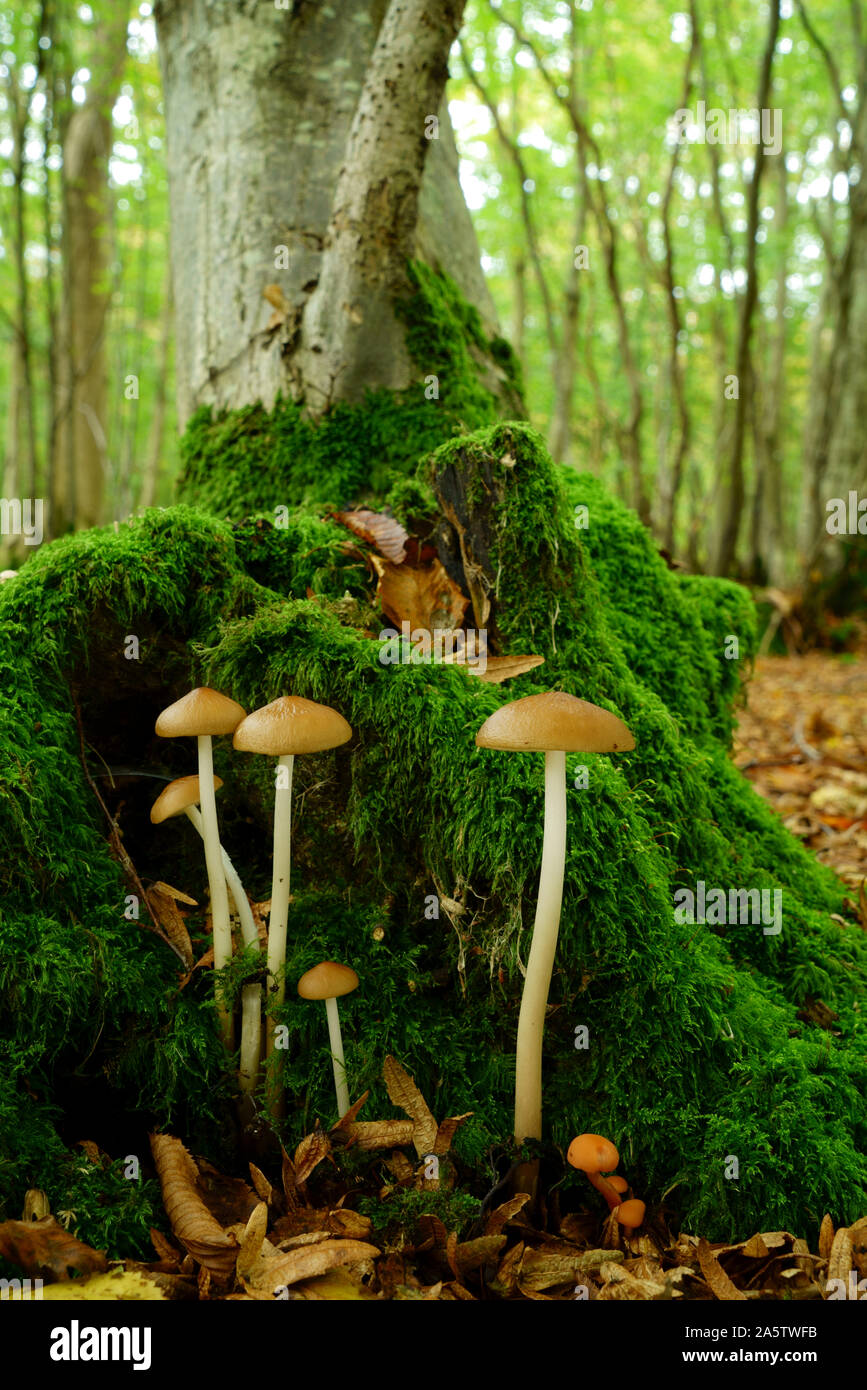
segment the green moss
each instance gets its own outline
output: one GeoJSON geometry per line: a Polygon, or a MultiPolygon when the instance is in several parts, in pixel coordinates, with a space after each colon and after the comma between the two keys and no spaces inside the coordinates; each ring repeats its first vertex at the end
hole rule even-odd
{"type": "MultiPolygon", "coordinates": [[[[352,963],[362,984],[341,1009],[352,1093],[372,1088],[363,1119],[392,1113],[380,1076],[388,1051],[411,1071],[437,1117],[472,1111],[456,1140],[456,1156],[471,1165],[509,1138],[517,1012],[535,902],[542,829],[542,757],[476,749],[475,730],[504,700],[558,686],[619,712],[636,735],[636,751],[620,757],[569,755],[568,847],[561,933],[545,1045],[546,1135],[563,1146],[581,1129],[610,1134],[636,1191],[713,1239],[746,1234],[768,1223],[803,1231],[828,1210],[841,1222],[864,1212],[864,994],[867,954],[863,933],[830,920],[842,907],[842,886],[789,835],[727,759],[732,704],[754,638],[741,589],[684,581],[665,566],[630,513],[610,502],[593,481],[555,468],[532,429],[503,424],[443,443],[415,483],[391,483],[396,511],[429,516],[431,484],[478,518],[495,635],[505,651],[539,651],[546,665],[499,688],[452,666],[385,666],[359,615],[373,589],[337,525],[302,508],[273,526],[253,517],[232,526],[189,506],[149,512],[132,523],[46,545],[0,593],[0,666],[7,694],[0,708],[0,1031],[6,1041],[0,1095],[0,1171],[12,1215],[65,1148],[69,1076],[100,1086],[121,1112],[139,1112],[216,1159],[232,1147],[227,1075],[214,1026],[213,981],[200,971],[181,989],[179,963],[159,937],[123,915],[129,895],[81,764],[73,695],[80,703],[90,773],[121,764],[132,773],[110,796],[140,876],[174,883],[205,903],[204,868],[183,828],[150,826],[148,768],[170,777],[193,770],[188,741],[155,739],[154,716],[193,684],[212,683],[252,709],[289,690],[340,708],[354,728],[351,744],[297,760],[286,1024],[287,1143],[334,1116],[324,1012],[298,999],[293,982],[323,955],[352,963]],[[746,922],[723,927],[674,920],[673,893],[699,880],[724,888],[766,888],[783,892],[783,931],[775,937],[746,922]],[[797,1019],[799,1003],[816,992],[839,1016],[832,1035],[797,1019]],[[739,663],[719,655],[727,632],[741,637],[739,663]],[[123,655],[128,634],[141,637],[139,661],[123,655]],[[577,504],[589,506],[590,528],[574,527],[577,504]],[[575,1050],[577,1026],[588,1026],[590,1049],[575,1050]],[[724,1177],[731,1155],[741,1164],[737,1181],[724,1177]]],[[[269,893],[273,767],[218,742],[223,838],[252,898],[269,893]]],[[[202,909],[187,924],[203,947],[202,909]]]]}
{"type": "Polygon", "coordinates": [[[378,1198],[362,1198],[358,1205],[359,1212],[370,1217],[374,1230],[387,1240],[413,1234],[417,1229],[419,1218],[424,1215],[434,1215],[442,1221],[449,1233],[456,1232],[459,1238],[464,1238],[480,1214],[480,1202],[462,1191],[434,1191],[430,1192],[396,1189],[384,1201],[378,1198]]]}
{"type": "Polygon", "coordinates": [[[502,394],[516,400],[517,367],[499,339],[487,340],[477,311],[465,302],[453,281],[417,262],[407,270],[411,291],[397,309],[407,328],[407,346],[417,370],[417,378],[404,392],[370,391],[360,405],[335,404],[314,422],[299,404],[280,397],[270,412],[258,404],[214,415],[210,407],[202,407],[189,421],[182,442],[178,498],[239,519],[251,512],[272,514],[279,508],[314,503],[343,507],[355,501],[382,496],[395,474],[408,475],[421,457],[450,436],[498,418],[502,394]]]}

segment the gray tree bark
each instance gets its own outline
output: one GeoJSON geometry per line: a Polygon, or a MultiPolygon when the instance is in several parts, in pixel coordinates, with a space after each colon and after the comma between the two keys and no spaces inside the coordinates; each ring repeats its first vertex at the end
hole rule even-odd
{"type": "Polygon", "coordinates": [[[453,0],[393,4],[391,57],[365,92],[372,56],[386,16],[386,0],[353,0],[352,5],[293,3],[284,9],[236,0],[160,0],[156,7],[168,132],[179,427],[202,403],[232,409],[259,399],[270,409],[279,392],[296,394],[307,385],[313,410],[322,409],[322,391],[347,400],[364,384],[403,384],[407,369],[404,345],[378,310],[353,324],[355,295],[373,306],[376,274],[392,277],[399,256],[407,251],[450,275],[493,333],[497,319],[480,269],[478,247],[458,179],[458,161],[445,103],[440,104],[451,30],[462,6],[453,0]],[[381,271],[372,239],[353,225],[368,198],[367,211],[382,229],[390,219],[395,241],[381,249],[390,269],[381,271]],[[412,195],[395,152],[408,142],[416,174],[423,163],[417,222],[411,230],[412,195]],[[267,327],[273,311],[262,295],[268,286],[279,286],[280,322],[267,327]],[[438,115],[439,138],[425,140],[425,117],[438,115]],[[343,253],[350,254],[354,237],[360,265],[341,271],[343,253]],[[340,335],[350,354],[338,362],[330,346],[340,335]],[[411,45],[399,37],[410,16],[417,17],[411,45]],[[377,169],[389,172],[389,187],[376,196],[377,169]],[[364,284],[334,279],[334,273],[359,275],[364,284]],[[386,334],[380,351],[372,331],[378,323],[386,334]],[[390,83],[399,83],[404,101],[394,104],[390,83]],[[364,166],[350,167],[348,144],[352,130],[353,154],[364,166]],[[414,67],[416,49],[425,55],[421,67],[414,67]],[[367,348],[376,349],[365,366],[361,361],[367,348]]]}

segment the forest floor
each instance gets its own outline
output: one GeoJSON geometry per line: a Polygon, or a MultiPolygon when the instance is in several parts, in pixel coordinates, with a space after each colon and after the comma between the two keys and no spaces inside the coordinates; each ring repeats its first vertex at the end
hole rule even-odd
{"type": "Polygon", "coordinates": [[[783,819],[785,825],[852,888],[854,897],[867,876],[867,643],[862,651],[837,655],[817,650],[802,656],[759,657],[748,691],[748,705],[741,715],[734,742],[734,760],[762,796],[783,819]]]}

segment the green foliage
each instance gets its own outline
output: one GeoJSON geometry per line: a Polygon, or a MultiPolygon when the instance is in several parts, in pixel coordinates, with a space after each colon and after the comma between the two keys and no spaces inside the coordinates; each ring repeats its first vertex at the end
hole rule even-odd
{"type": "Polygon", "coordinates": [[[398,1239],[403,1235],[412,1235],[421,1216],[429,1214],[439,1218],[449,1232],[456,1232],[459,1238],[464,1237],[480,1214],[480,1202],[465,1192],[442,1190],[428,1192],[415,1190],[395,1189],[383,1200],[376,1198],[361,1198],[358,1204],[360,1214],[369,1216],[374,1230],[386,1239],[398,1239]]]}
{"type": "MultiPolygon", "coordinates": [[[[70,1152],[59,1165],[46,1192],[52,1200],[52,1187],[62,1205],[64,1224],[82,1242],[107,1253],[110,1258],[154,1258],[149,1228],[167,1229],[167,1219],[163,1209],[159,1183],[156,1179],[134,1179],[124,1176],[124,1159],[109,1163],[95,1163],[79,1151],[78,1156],[70,1152]]],[[[57,1215],[62,1209],[52,1204],[52,1209],[57,1215]]]]}

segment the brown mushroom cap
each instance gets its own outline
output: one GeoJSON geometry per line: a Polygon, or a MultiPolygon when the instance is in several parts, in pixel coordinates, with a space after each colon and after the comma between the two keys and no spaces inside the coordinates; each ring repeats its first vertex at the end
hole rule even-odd
{"type": "Polygon", "coordinates": [[[161,712],[156,722],[155,731],[160,737],[215,736],[232,733],[245,716],[245,711],[237,702],[211,688],[201,687],[195,689],[161,712]]]}
{"type": "Polygon", "coordinates": [[[306,972],[299,981],[297,986],[298,994],[303,998],[313,1000],[323,1000],[339,997],[349,993],[356,989],[359,983],[358,975],[349,967],[333,961],[324,961],[306,972]]]}
{"type": "Polygon", "coordinates": [[[322,751],[346,743],[352,736],[352,728],[340,713],[330,707],[296,696],[284,696],[253,712],[241,721],[235,731],[233,745],[237,750],[276,756],[322,751]]]}
{"type": "Polygon", "coordinates": [[[554,751],[601,753],[632,750],[635,746],[634,738],[624,723],[611,713],[565,692],[553,691],[523,698],[502,706],[489,717],[478,731],[475,741],[478,747],[515,751],[554,751]]]}
{"type": "MultiPolygon", "coordinates": [[[[165,787],[151,808],[150,817],[152,823],[159,824],[169,818],[179,815],[189,807],[200,802],[200,788],[198,774],[174,780],[165,787]]],[[[223,785],[222,779],[214,777],[215,791],[223,785]]]]}
{"type": "Polygon", "coordinates": [[[619,1165],[619,1154],[613,1143],[603,1136],[587,1133],[576,1137],[570,1144],[567,1154],[567,1160],[571,1166],[588,1173],[611,1172],[619,1165]]]}

